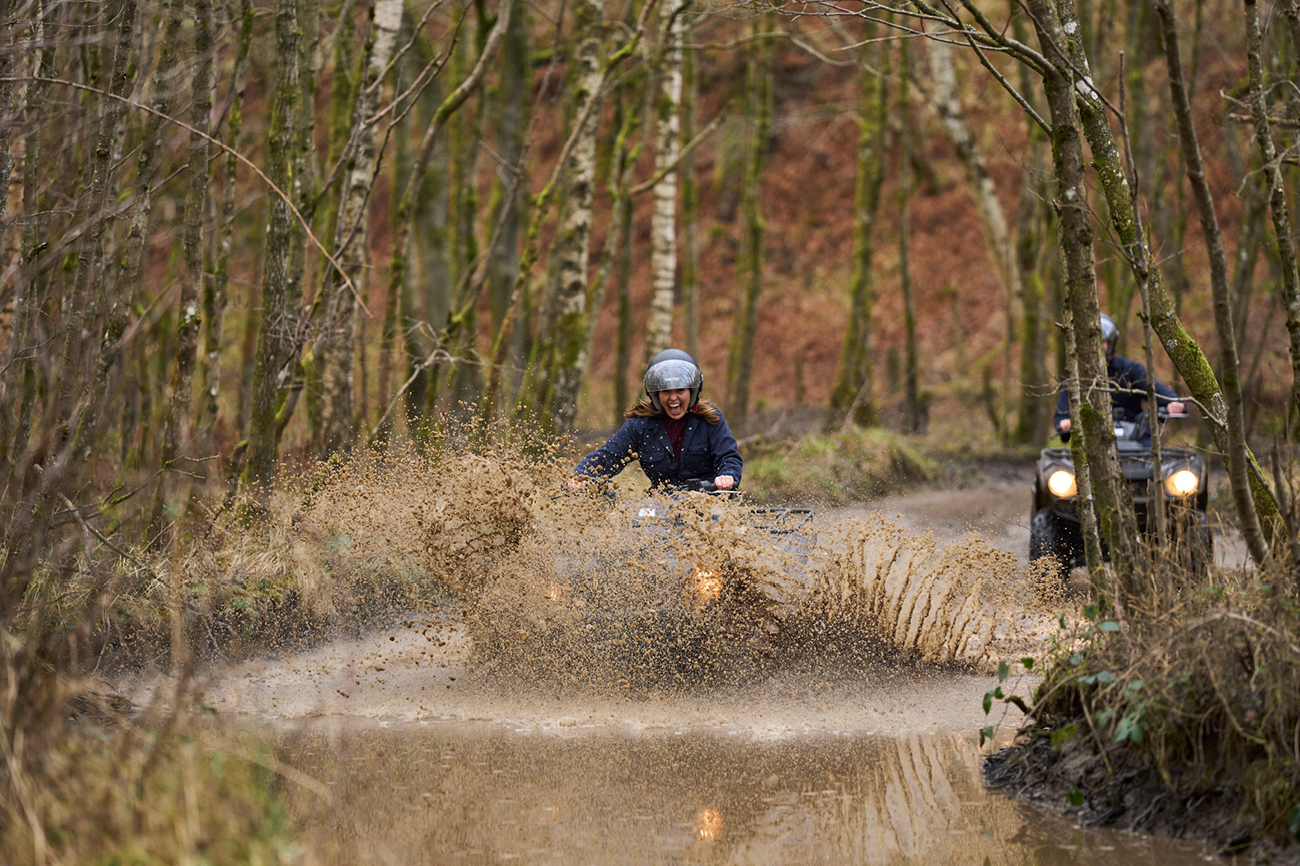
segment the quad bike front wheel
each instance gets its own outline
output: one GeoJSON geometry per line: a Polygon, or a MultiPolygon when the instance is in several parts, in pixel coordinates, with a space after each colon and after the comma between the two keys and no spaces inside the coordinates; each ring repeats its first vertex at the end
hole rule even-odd
{"type": "Polygon", "coordinates": [[[1051,560],[1058,566],[1060,578],[1063,582],[1068,577],[1073,557],[1073,553],[1060,519],[1048,509],[1042,509],[1035,514],[1031,521],[1030,534],[1029,557],[1031,564],[1043,559],[1051,560]]]}

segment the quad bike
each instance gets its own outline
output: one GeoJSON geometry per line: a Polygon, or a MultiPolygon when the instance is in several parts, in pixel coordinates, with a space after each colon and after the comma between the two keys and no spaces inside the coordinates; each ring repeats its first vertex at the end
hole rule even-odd
{"type": "MultiPolygon", "coordinates": [[[[1062,575],[1085,562],[1074,468],[1069,448],[1044,448],[1036,466],[1031,515],[1029,561],[1052,559],[1060,566],[1062,575]]],[[[1163,492],[1170,538],[1183,566],[1199,572],[1213,561],[1213,539],[1205,514],[1208,497],[1207,466],[1202,456],[1186,448],[1161,448],[1163,492]]],[[[1155,502],[1148,413],[1144,411],[1132,420],[1123,419],[1117,409],[1114,430],[1123,473],[1130,484],[1139,527],[1150,539],[1156,531],[1151,508],[1155,502]]],[[[1166,415],[1163,409],[1158,411],[1158,422],[1186,415],[1166,415]]]]}
{"type": "Polygon", "coordinates": [[[813,541],[806,529],[814,510],[806,508],[739,508],[739,494],[718,492],[711,481],[690,481],[684,489],[623,503],[612,498],[607,526],[596,541],[566,543],[566,549],[549,553],[549,574],[533,574],[523,581],[509,574],[498,579],[490,609],[475,617],[471,625],[476,650],[494,660],[529,670],[574,673],[585,679],[624,683],[683,682],[706,678],[737,654],[753,648],[778,629],[781,580],[798,581],[813,541]]]}

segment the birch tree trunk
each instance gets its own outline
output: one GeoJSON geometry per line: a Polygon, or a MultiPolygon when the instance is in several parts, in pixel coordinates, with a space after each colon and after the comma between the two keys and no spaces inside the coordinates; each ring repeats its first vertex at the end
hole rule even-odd
{"type": "MultiPolygon", "coordinates": [[[[1010,396],[1010,374],[1017,335],[1016,322],[1023,317],[1023,283],[1014,246],[992,177],[989,173],[960,101],[950,45],[943,39],[928,40],[929,64],[934,89],[931,106],[963,164],[987,245],[1005,295],[1005,320],[1004,399],[1010,396]]],[[[1001,428],[1010,429],[1004,421],[1001,428]]]]}
{"type": "Polygon", "coordinates": [[[183,466],[183,474],[173,473],[175,461],[192,455],[190,409],[200,323],[199,298],[205,291],[203,284],[205,275],[203,224],[207,204],[209,145],[206,134],[210,125],[213,60],[213,13],[210,0],[194,0],[194,48],[196,59],[192,81],[190,123],[196,132],[191,132],[188,172],[189,185],[185,205],[182,247],[185,271],[178,300],[177,350],[171,378],[171,393],[168,417],[164,428],[160,460],[162,475],[157,491],[150,534],[155,536],[161,531],[165,508],[176,519],[182,517],[190,489],[189,479],[194,464],[183,466]]]}
{"type": "MultiPolygon", "coordinates": [[[[854,219],[854,244],[850,316],[843,341],[837,377],[831,396],[826,429],[831,430],[850,423],[867,426],[877,421],[873,389],[874,363],[872,337],[874,230],[883,183],[888,131],[888,95],[887,78],[888,51],[882,42],[877,57],[878,69],[873,70],[864,58],[859,65],[860,86],[854,219]]],[[[875,22],[869,22],[865,32],[867,40],[876,34],[875,22]]]]}
{"type": "MultiPolygon", "coordinates": [[[[317,351],[320,360],[323,400],[321,444],[326,453],[350,449],[355,436],[356,411],[354,406],[353,353],[357,307],[356,287],[361,285],[369,239],[367,214],[379,157],[376,140],[376,123],[366,123],[380,102],[382,91],[379,81],[390,60],[401,25],[403,0],[377,0],[373,6],[368,60],[358,88],[352,137],[356,142],[350,169],[347,173],[334,244],[335,255],[354,287],[349,287],[338,273],[330,271],[321,336],[317,351]]],[[[400,291],[400,283],[390,290],[400,291]]]]}
{"type": "MultiPolygon", "coordinates": [[[[277,413],[281,388],[287,385],[288,368],[295,336],[286,303],[293,230],[293,220],[289,202],[277,195],[271,199],[266,238],[260,326],[254,364],[247,455],[242,484],[260,502],[266,502],[275,479],[278,444],[277,413]]],[[[298,91],[298,45],[297,0],[276,0],[275,21],[276,45],[276,87],[268,120],[267,165],[269,180],[286,193],[292,189],[292,147],[298,91]]]]}
{"type": "Polygon", "coordinates": [[[664,23],[664,46],[659,70],[660,83],[656,109],[655,169],[658,180],[653,189],[654,208],[651,223],[651,269],[652,293],[646,340],[646,361],[670,346],[671,341],[673,304],[676,285],[676,242],[677,164],[681,118],[679,112],[682,90],[682,38],[687,0],[671,0],[661,6],[664,23]]]}
{"type": "Polygon", "coordinates": [[[532,385],[543,428],[565,433],[572,427],[581,380],[580,371],[585,367],[587,308],[587,275],[592,221],[601,93],[604,76],[600,30],[604,0],[578,0],[574,24],[577,39],[572,107],[575,116],[582,119],[562,173],[567,179],[567,190],[551,255],[556,263],[550,315],[543,317],[554,323],[552,333],[539,335],[538,367],[532,385]]]}
{"type": "Polygon", "coordinates": [[[755,25],[755,34],[761,37],[752,49],[747,90],[749,94],[748,113],[752,123],[752,132],[746,169],[743,205],[744,256],[738,263],[739,300],[736,308],[728,354],[727,381],[727,412],[735,426],[743,426],[747,418],[755,336],[757,328],[759,300],[762,289],[764,226],[761,202],[762,176],[772,123],[773,99],[773,34],[775,30],[775,12],[767,11],[755,25]]]}

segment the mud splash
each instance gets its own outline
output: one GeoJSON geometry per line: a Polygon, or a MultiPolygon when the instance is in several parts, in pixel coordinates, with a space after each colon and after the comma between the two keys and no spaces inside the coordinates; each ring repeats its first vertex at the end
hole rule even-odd
{"type": "MultiPolygon", "coordinates": [[[[742,498],[691,493],[647,498],[644,492],[624,489],[617,500],[601,495],[573,495],[562,486],[570,465],[557,457],[541,460],[493,452],[431,461],[414,454],[329,467],[316,477],[299,529],[318,541],[330,572],[357,587],[399,573],[414,586],[407,601],[424,612],[457,607],[464,615],[477,650],[505,667],[535,665],[559,657],[564,670],[579,656],[628,655],[617,648],[650,643],[680,645],[690,653],[723,659],[770,657],[779,649],[810,640],[896,660],[977,665],[1032,647],[1051,622],[1052,602],[1041,577],[974,534],[939,547],[931,535],[909,532],[878,514],[832,518],[751,508],[742,498]],[[610,632],[599,646],[583,653],[594,632],[610,632]],[[623,632],[605,627],[613,619],[631,623],[623,632]]],[[[646,650],[619,663],[657,662],[646,650]]]]}
{"type": "Polygon", "coordinates": [[[878,513],[859,516],[789,514],[752,508],[742,498],[686,494],[667,499],[624,487],[617,498],[566,493],[567,459],[492,452],[429,458],[413,453],[327,465],[315,475],[293,518],[285,574],[300,574],[307,606],[338,611],[336,637],[318,648],[215,670],[207,700],[223,710],[276,715],[350,714],[408,719],[484,717],[457,697],[481,693],[497,704],[510,695],[575,687],[584,700],[606,693],[619,702],[681,688],[698,695],[711,689],[816,688],[817,679],[879,681],[942,669],[988,671],[999,659],[1025,656],[1055,629],[1055,598],[1040,575],[974,534],[939,545],[930,534],[910,532],[878,513]],[[387,609],[389,627],[360,638],[353,612],[361,605],[387,609]],[[303,568],[304,550],[316,558],[303,568]]]}

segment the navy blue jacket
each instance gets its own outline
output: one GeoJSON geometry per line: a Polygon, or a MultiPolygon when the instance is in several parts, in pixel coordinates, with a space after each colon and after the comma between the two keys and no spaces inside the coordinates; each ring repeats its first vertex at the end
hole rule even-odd
{"type": "Polygon", "coordinates": [[[617,474],[633,459],[639,460],[642,470],[655,487],[675,487],[693,479],[706,479],[710,481],[721,475],[730,475],[738,486],[741,480],[742,462],[735,439],[723,418],[714,426],[692,411],[687,416],[680,461],[675,458],[664,424],[664,415],[629,418],[607,442],[587,455],[578,465],[575,471],[579,475],[609,478],[617,474]]]}
{"type": "MultiPolygon", "coordinates": [[[[1108,374],[1110,381],[1116,388],[1138,391],[1142,393],[1122,393],[1112,392],[1112,404],[1124,412],[1125,419],[1133,421],[1142,410],[1148,387],[1148,372],[1141,363],[1119,356],[1115,356],[1108,362],[1108,374]]],[[[1062,383],[1057,406],[1053,421],[1057,430],[1062,420],[1069,417],[1068,383],[1062,383]]],[[[1162,406],[1178,399],[1176,394],[1167,386],[1157,380],[1155,386],[1158,404],[1162,406]]]]}

